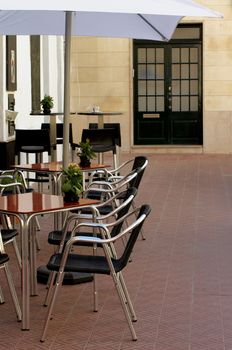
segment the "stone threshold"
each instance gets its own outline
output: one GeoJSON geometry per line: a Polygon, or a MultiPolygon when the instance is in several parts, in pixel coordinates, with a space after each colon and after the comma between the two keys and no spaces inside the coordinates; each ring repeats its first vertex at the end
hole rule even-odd
{"type": "Polygon", "coordinates": [[[140,145],[136,146],[131,146],[131,153],[155,153],[168,154],[172,153],[173,154],[175,153],[184,154],[188,153],[199,154],[203,153],[203,146],[201,145],[140,145]]]}

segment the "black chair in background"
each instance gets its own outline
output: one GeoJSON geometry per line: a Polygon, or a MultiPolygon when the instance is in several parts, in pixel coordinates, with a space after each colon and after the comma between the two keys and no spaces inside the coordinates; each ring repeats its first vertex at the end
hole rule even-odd
{"type": "MultiPolygon", "coordinates": [[[[121,146],[121,132],[120,123],[104,123],[104,128],[107,129],[111,128],[114,129],[115,136],[116,150],[117,160],[117,164],[120,164],[120,149],[119,149],[121,146]]],[[[89,123],[89,129],[98,129],[98,124],[96,123],[89,123]]]]}
{"type": "MultiPolygon", "coordinates": [[[[104,123],[104,128],[109,129],[109,128],[114,129],[115,137],[115,142],[117,146],[121,147],[121,134],[120,123],[104,123]]],[[[96,123],[89,123],[89,129],[98,129],[98,124],[96,123]]]]}
{"type": "MultiPolygon", "coordinates": [[[[114,167],[117,167],[117,161],[116,144],[115,129],[111,128],[103,129],[84,129],[83,128],[81,141],[85,143],[87,139],[89,139],[95,153],[97,153],[102,156],[103,153],[108,152],[112,152],[113,156],[113,163],[114,167]]],[[[101,157],[100,158],[100,163],[103,163],[102,157],[101,157]]]]}
{"type": "Polygon", "coordinates": [[[20,165],[20,153],[26,153],[27,162],[28,164],[29,158],[29,154],[35,154],[35,162],[37,163],[41,163],[43,159],[41,155],[45,152],[47,152],[49,156],[51,153],[50,137],[50,133],[49,130],[43,129],[16,129],[15,132],[15,153],[18,157],[18,162],[20,165]]]}
{"type": "MultiPolygon", "coordinates": [[[[43,129],[15,129],[15,153],[18,158],[18,164],[20,164],[20,156],[21,152],[26,154],[26,162],[29,163],[29,154],[35,154],[35,163],[43,163],[43,154],[47,152],[50,157],[51,153],[50,134],[49,130],[43,129]]],[[[40,174],[33,178],[29,178],[27,175],[27,181],[37,182],[40,183],[49,182],[49,178],[48,178],[47,174],[40,174]]]]}
{"type": "MultiPolygon", "coordinates": [[[[56,144],[62,144],[63,142],[63,124],[61,123],[57,123],[56,126],[56,144]]],[[[42,123],[41,125],[41,129],[45,129],[50,131],[50,123],[42,123]]]]}

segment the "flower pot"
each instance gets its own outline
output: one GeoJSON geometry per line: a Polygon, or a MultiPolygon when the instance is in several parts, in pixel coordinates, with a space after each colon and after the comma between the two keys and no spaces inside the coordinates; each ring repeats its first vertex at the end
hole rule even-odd
{"type": "Polygon", "coordinates": [[[65,193],[64,194],[64,202],[66,203],[73,202],[77,202],[79,200],[79,196],[73,192],[67,192],[65,193]]]}
{"type": "Polygon", "coordinates": [[[86,157],[84,157],[80,156],[80,161],[79,165],[83,167],[89,167],[91,163],[89,159],[86,157]]]}
{"type": "Polygon", "coordinates": [[[43,108],[43,111],[44,115],[50,115],[51,111],[51,109],[47,108],[43,108]]]}

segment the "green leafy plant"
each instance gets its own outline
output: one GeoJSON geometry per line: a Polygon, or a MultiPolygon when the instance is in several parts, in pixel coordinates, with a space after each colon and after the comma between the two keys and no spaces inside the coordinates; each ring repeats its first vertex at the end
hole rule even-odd
{"type": "Polygon", "coordinates": [[[50,96],[45,94],[43,99],[40,102],[41,106],[42,105],[44,112],[49,111],[53,108],[54,104],[53,99],[54,98],[50,96]]]}
{"type": "Polygon", "coordinates": [[[78,199],[80,195],[81,195],[83,190],[83,185],[82,187],[83,180],[82,173],[79,167],[76,163],[70,163],[68,167],[62,170],[63,178],[62,187],[62,191],[64,194],[69,193],[72,198],[73,195],[74,199],[78,199]]]}
{"type": "Polygon", "coordinates": [[[91,160],[95,158],[96,157],[96,153],[94,152],[89,139],[86,139],[86,142],[80,142],[79,147],[80,145],[78,152],[77,150],[77,155],[79,156],[81,160],[80,165],[89,165],[91,160]]]}

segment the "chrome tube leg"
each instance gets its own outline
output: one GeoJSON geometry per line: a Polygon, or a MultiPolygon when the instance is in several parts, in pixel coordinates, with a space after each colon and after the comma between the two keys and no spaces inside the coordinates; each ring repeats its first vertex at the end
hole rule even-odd
{"type": "Polygon", "coordinates": [[[3,293],[1,287],[0,288],[0,304],[6,303],[5,302],[5,301],[3,293]]]}
{"type": "Polygon", "coordinates": [[[34,296],[38,294],[37,289],[37,272],[36,265],[37,267],[36,260],[36,225],[35,218],[33,218],[30,223],[30,229],[29,227],[30,233],[30,260],[31,274],[30,272],[31,279],[30,277],[31,283],[31,295],[34,296]]]}
{"type": "Polygon", "coordinates": [[[53,289],[54,281],[56,276],[56,272],[52,271],[54,272],[50,272],[49,276],[48,287],[46,295],[44,302],[44,304],[42,305],[47,306],[49,304],[49,300],[51,295],[52,287],[53,289]]]}
{"type": "Polygon", "coordinates": [[[41,342],[44,342],[45,340],[48,327],[49,322],[51,318],[53,310],[58,293],[59,290],[62,285],[63,277],[64,273],[58,273],[57,276],[57,281],[54,287],[52,286],[54,290],[51,300],[51,301],[49,304],[49,306],[47,314],[44,328],[41,339],[41,342]]]}
{"type": "Polygon", "coordinates": [[[124,279],[122,274],[120,271],[119,275],[119,279],[121,284],[122,290],[124,294],[126,302],[127,303],[129,312],[130,312],[132,321],[135,322],[137,321],[137,317],[135,313],[134,308],[129,295],[124,279]]]}
{"type": "Polygon", "coordinates": [[[118,279],[119,277],[114,273],[113,272],[112,276],[115,286],[117,292],[123,309],[126,319],[128,323],[129,327],[132,337],[133,340],[137,340],[137,336],[134,328],[133,325],[130,315],[128,311],[127,305],[125,303],[125,299],[121,289],[120,282],[118,279]]]}
{"type": "Polygon", "coordinates": [[[9,286],[12,298],[15,308],[18,320],[19,321],[23,320],[22,319],[22,315],[20,306],[16,291],[13,281],[12,275],[9,269],[8,264],[9,263],[6,263],[4,268],[6,276],[9,286]]]}
{"type": "Polygon", "coordinates": [[[29,261],[28,240],[28,224],[26,219],[24,219],[22,223],[21,221],[22,229],[22,273],[21,271],[22,277],[22,329],[24,330],[29,329],[30,325],[29,314],[30,310],[29,299],[29,261]]]}
{"type": "Polygon", "coordinates": [[[14,248],[18,263],[20,268],[22,267],[22,262],[21,255],[19,251],[17,243],[16,238],[13,239],[13,244],[14,248]]]}

